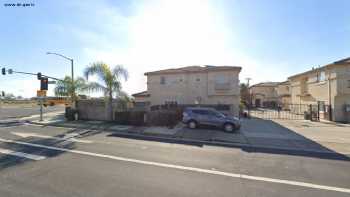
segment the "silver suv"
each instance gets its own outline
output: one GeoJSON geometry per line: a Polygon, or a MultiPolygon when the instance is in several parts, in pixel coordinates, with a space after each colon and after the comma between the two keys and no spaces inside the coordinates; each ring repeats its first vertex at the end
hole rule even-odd
{"type": "Polygon", "coordinates": [[[232,116],[228,116],[216,110],[211,108],[206,108],[193,107],[189,108],[186,108],[183,113],[183,123],[187,124],[189,128],[193,129],[201,125],[202,125],[214,126],[225,129],[223,130],[227,132],[232,132],[239,129],[241,125],[241,121],[236,117],[232,116]]]}

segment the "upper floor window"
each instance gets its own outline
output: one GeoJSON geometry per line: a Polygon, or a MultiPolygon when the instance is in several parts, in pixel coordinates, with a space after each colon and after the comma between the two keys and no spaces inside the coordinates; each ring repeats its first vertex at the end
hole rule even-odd
{"type": "Polygon", "coordinates": [[[162,85],[166,84],[166,78],[163,76],[161,76],[160,80],[160,84],[164,84],[162,85]]]}
{"type": "Polygon", "coordinates": [[[199,82],[200,80],[200,78],[196,78],[196,81],[199,82]]]}
{"type": "Polygon", "coordinates": [[[325,81],[326,80],[325,71],[320,71],[322,72],[318,73],[317,77],[317,81],[320,82],[325,81]]]}
{"type": "Polygon", "coordinates": [[[218,84],[225,84],[229,83],[229,82],[228,78],[222,76],[218,76],[216,77],[215,78],[215,83],[218,84]]]}
{"type": "Polygon", "coordinates": [[[218,76],[216,77],[215,78],[215,89],[218,90],[226,90],[230,89],[230,83],[229,79],[223,76],[218,76]]]}

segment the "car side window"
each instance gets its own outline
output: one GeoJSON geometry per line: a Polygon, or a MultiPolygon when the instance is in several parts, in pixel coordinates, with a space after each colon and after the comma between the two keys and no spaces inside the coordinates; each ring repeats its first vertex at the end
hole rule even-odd
{"type": "Polygon", "coordinates": [[[201,115],[208,115],[208,112],[205,110],[193,110],[193,113],[201,115]]]}
{"type": "Polygon", "coordinates": [[[215,113],[211,111],[207,111],[207,114],[211,116],[215,116],[215,113]]]}

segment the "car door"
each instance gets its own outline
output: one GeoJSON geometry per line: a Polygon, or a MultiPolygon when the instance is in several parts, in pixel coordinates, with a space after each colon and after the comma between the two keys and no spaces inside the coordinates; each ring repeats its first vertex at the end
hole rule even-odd
{"type": "Polygon", "coordinates": [[[222,122],[222,117],[218,115],[219,114],[209,110],[208,113],[207,117],[208,119],[208,125],[217,126],[221,126],[223,121],[222,122]]]}
{"type": "Polygon", "coordinates": [[[209,121],[210,121],[208,116],[208,112],[207,110],[199,109],[195,109],[197,110],[193,110],[194,115],[195,113],[196,118],[195,118],[198,123],[201,124],[206,125],[210,124],[209,121]]]}

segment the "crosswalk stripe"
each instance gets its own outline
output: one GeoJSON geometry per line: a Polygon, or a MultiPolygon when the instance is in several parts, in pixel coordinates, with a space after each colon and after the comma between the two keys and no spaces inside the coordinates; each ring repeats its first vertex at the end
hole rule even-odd
{"type": "Polygon", "coordinates": [[[45,156],[42,156],[31,154],[20,152],[13,151],[8,149],[4,149],[0,148],[0,153],[14,156],[21,157],[29,159],[39,161],[37,160],[42,160],[46,158],[45,156]]]}

